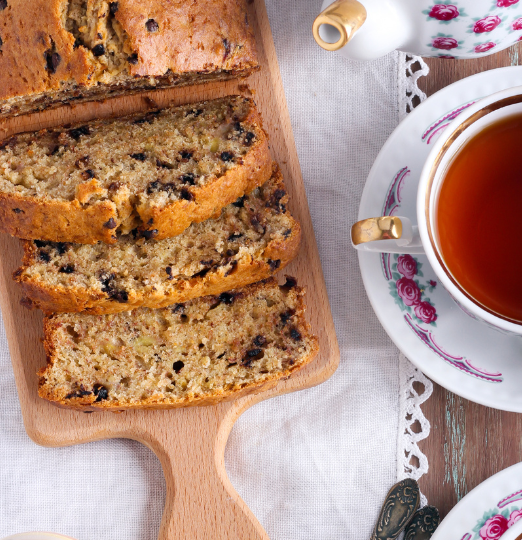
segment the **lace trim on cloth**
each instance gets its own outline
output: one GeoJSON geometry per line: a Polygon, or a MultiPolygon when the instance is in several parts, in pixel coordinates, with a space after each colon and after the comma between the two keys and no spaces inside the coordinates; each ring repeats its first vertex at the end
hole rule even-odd
{"type": "Polygon", "coordinates": [[[422,58],[417,56],[400,52],[398,60],[398,86],[399,108],[399,119],[401,120],[426,98],[426,94],[418,88],[418,79],[429,74],[429,68],[422,58]]]}
{"type": "MultiPolygon", "coordinates": [[[[428,472],[428,460],[418,447],[418,442],[429,437],[430,429],[430,424],[422,412],[421,406],[433,393],[433,383],[402,354],[400,354],[399,361],[400,385],[400,403],[399,428],[397,454],[397,479],[412,478],[416,480],[428,472]]],[[[418,79],[429,74],[429,68],[422,58],[401,52],[398,59],[398,81],[399,119],[401,120],[428,96],[418,87],[418,79]]],[[[421,506],[425,506],[427,502],[426,497],[421,494],[421,506]]]]}
{"type": "MultiPolygon", "coordinates": [[[[417,480],[424,474],[428,472],[428,460],[419,448],[418,443],[430,435],[430,423],[425,417],[420,407],[433,393],[433,383],[401,353],[399,361],[400,385],[400,409],[398,443],[397,479],[412,478],[417,480]]],[[[421,493],[421,506],[425,506],[427,502],[426,498],[421,493]]]]}

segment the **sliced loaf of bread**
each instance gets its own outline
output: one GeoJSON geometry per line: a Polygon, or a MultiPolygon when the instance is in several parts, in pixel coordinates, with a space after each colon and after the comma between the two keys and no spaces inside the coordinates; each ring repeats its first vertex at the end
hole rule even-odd
{"type": "Polygon", "coordinates": [[[196,1],[136,0],[0,0],[0,116],[14,115],[61,105],[157,88],[200,83],[212,80],[246,76],[258,68],[253,32],[248,19],[247,0],[200,0],[196,1]]]}
{"type": "Polygon", "coordinates": [[[167,408],[210,404],[271,388],[282,378],[301,368],[313,359],[318,351],[318,340],[311,333],[305,318],[304,293],[292,278],[287,278],[286,285],[280,286],[272,279],[216,296],[203,297],[167,308],[153,310],[147,308],[107,315],[74,314],[55,314],[44,320],[45,343],[48,365],[39,372],[39,396],[58,405],[82,410],[119,410],[145,408],[167,408]]]}
{"type": "Polygon", "coordinates": [[[26,297],[25,303],[48,312],[70,312],[113,313],[142,306],[162,307],[200,296],[219,293],[267,278],[295,257],[299,248],[300,228],[287,209],[288,197],[285,191],[281,173],[275,168],[273,177],[265,184],[226,207],[218,218],[193,224],[178,236],[162,240],[135,239],[133,234],[119,237],[116,244],[71,244],[24,240],[24,264],[13,276],[20,283],[26,297]]]}
{"type": "Polygon", "coordinates": [[[146,238],[161,239],[178,235],[193,222],[199,222],[219,214],[223,207],[267,181],[271,177],[272,166],[267,139],[253,100],[239,96],[231,96],[215,100],[154,111],[113,119],[100,120],[72,127],[63,127],[16,135],[0,144],[0,230],[22,238],[78,243],[117,242],[117,233],[125,234],[136,228],[146,238]]]}

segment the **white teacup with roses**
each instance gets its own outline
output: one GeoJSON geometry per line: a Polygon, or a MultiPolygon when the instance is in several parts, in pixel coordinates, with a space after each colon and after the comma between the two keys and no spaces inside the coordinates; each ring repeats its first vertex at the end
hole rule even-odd
{"type": "MultiPolygon", "coordinates": [[[[356,249],[369,252],[402,254],[397,260],[397,271],[403,276],[404,290],[397,290],[405,304],[418,307],[420,304],[414,296],[419,288],[410,283],[416,271],[414,258],[407,256],[414,254],[425,254],[433,270],[441,283],[461,308],[471,317],[505,333],[522,336],[522,322],[512,320],[492,311],[475,300],[455,279],[446,265],[440,248],[436,221],[438,198],[446,170],[456,153],[460,151],[467,141],[492,124],[511,115],[522,113],[522,86],[499,92],[477,102],[460,114],[442,133],[434,145],[426,161],[420,177],[417,195],[417,224],[404,217],[391,215],[378,217],[369,217],[353,225],[351,233],[353,245],[356,249]],[[408,290],[408,282],[411,286],[408,290]]],[[[430,313],[415,313],[424,322],[429,322],[430,313]]]]}
{"type": "Polygon", "coordinates": [[[323,11],[317,18],[313,26],[314,37],[320,46],[328,50],[337,50],[341,55],[360,60],[375,59],[397,49],[416,55],[460,59],[476,58],[494,53],[507,47],[522,39],[522,0],[324,0],[323,11]]]}

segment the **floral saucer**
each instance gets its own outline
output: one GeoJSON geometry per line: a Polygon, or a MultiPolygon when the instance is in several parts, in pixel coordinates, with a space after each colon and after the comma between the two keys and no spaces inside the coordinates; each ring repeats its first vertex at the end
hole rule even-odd
{"type": "Polygon", "coordinates": [[[500,540],[501,538],[518,539],[522,534],[522,462],[500,472],[489,478],[470,492],[452,509],[439,526],[432,537],[432,540],[500,540]]]}
{"type": "MultiPolygon", "coordinates": [[[[522,393],[519,388],[522,377],[522,337],[506,335],[475,320],[455,304],[438,280],[424,255],[379,254],[357,251],[365,287],[373,308],[388,334],[403,353],[430,378],[449,390],[477,403],[503,410],[522,412],[522,393]]],[[[416,193],[421,170],[435,140],[454,118],[482,97],[510,87],[522,85],[522,66],[497,69],[481,73],[455,83],[438,92],[416,108],[398,127],[390,137],[377,158],[367,180],[361,202],[358,219],[386,215],[402,215],[416,221],[416,193]]]]}

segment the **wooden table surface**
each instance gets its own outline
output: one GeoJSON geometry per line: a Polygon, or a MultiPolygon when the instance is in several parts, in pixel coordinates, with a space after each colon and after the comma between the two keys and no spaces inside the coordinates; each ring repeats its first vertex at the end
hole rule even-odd
{"type": "MultiPolygon", "coordinates": [[[[522,414],[503,412],[476,404],[454,394],[434,383],[433,395],[422,407],[423,413],[431,424],[431,433],[419,446],[429,460],[429,472],[419,481],[422,492],[427,496],[429,504],[435,505],[444,517],[463,496],[490,476],[522,460],[522,414]]],[[[419,86],[429,95],[450,84],[465,77],[494,68],[513,65],[522,65],[522,43],[490,56],[475,60],[425,59],[430,68],[430,75],[419,80],[419,86]]]]}

